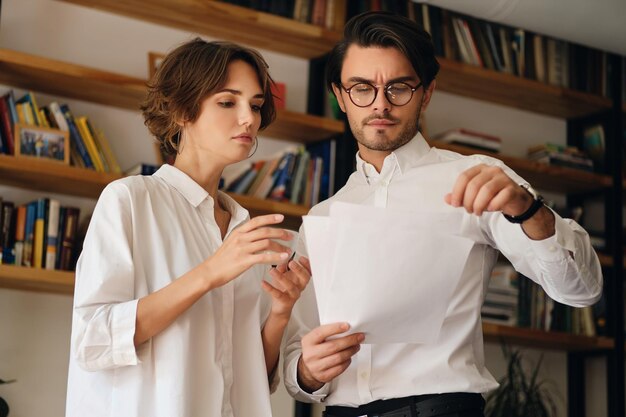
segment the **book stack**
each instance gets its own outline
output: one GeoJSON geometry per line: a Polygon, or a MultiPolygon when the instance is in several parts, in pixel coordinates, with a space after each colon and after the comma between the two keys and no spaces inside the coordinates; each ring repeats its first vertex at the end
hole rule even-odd
{"type": "Polygon", "coordinates": [[[546,144],[533,146],[528,148],[528,158],[533,161],[550,165],[560,166],[590,171],[594,171],[594,164],[592,159],[587,156],[584,152],[575,147],[570,147],[547,143],[546,144]]]}
{"type": "Polygon", "coordinates": [[[33,92],[28,92],[19,99],[15,99],[13,91],[11,90],[0,97],[0,153],[15,155],[15,124],[60,130],[69,133],[70,139],[70,163],[81,168],[91,169],[102,172],[122,173],[119,165],[103,132],[92,124],[86,116],[74,117],[68,105],[55,102],[40,108],[33,92]]]}
{"type": "Polygon", "coordinates": [[[230,172],[224,179],[224,189],[230,192],[248,195],[261,199],[270,199],[310,207],[327,198],[333,193],[334,179],[335,141],[329,140],[312,144],[288,151],[268,160],[259,160],[243,166],[238,170],[230,172]]]}
{"type": "Polygon", "coordinates": [[[502,142],[501,138],[491,135],[462,128],[457,128],[446,131],[434,136],[433,139],[444,143],[456,144],[473,148],[480,150],[496,153],[500,151],[502,142]]]}
{"type": "Polygon", "coordinates": [[[481,311],[481,315],[484,321],[513,326],[517,324],[517,312],[519,291],[517,287],[517,273],[511,265],[502,264],[498,264],[493,269],[481,311]]]}
{"type": "Polygon", "coordinates": [[[40,198],[27,204],[17,206],[12,202],[0,200],[0,256],[0,263],[5,264],[57,270],[70,270],[74,268],[77,252],[77,239],[78,221],[80,212],[79,208],[61,206],[58,200],[46,198],[40,198]]]}

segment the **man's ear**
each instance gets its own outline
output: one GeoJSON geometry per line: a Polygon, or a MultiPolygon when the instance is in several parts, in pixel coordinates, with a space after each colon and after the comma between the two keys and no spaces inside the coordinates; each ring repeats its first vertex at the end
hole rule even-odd
{"type": "Polygon", "coordinates": [[[436,87],[436,81],[434,78],[429,85],[428,88],[424,89],[424,93],[422,99],[422,111],[426,110],[427,107],[430,101],[436,87]]]}
{"type": "Polygon", "coordinates": [[[333,83],[332,86],[333,92],[337,99],[338,103],[339,106],[342,111],[342,112],[346,113],[345,102],[344,104],[342,93],[341,95],[341,90],[337,85],[333,83]]]}

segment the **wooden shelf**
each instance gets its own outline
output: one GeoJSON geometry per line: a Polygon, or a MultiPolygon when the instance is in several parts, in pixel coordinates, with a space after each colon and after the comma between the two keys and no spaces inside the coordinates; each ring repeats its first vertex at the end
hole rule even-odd
{"type": "Polygon", "coordinates": [[[8,265],[0,265],[0,287],[39,292],[46,292],[64,294],[73,294],[74,286],[74,272],[70,271],[62,271],[23,267],[8,265]]]}
{"type": "Polygon", "coordinates": [[[439,57],[437,57],[442,69],[437,77],[437,89],[447,92],[519,109],[566,119],[591,114],[612,108],[611,100],[607,98],[564,88],[499,72],[439,57]]]}
{"type": "Polygon", "coordinates": [[[259,48],[266,49],[304,58],[318,57],[329,51],[341,37],[340,32],[331,31],[319,26],[298,22],[294,20],[230,4],[214,1],[208,1],[134,0],[123,1],[116,0],[62,0],[67,2],[89,7],[183,30],[187,32],[196,32],[218,38],[239,42],[259,48]]]}
{"type": "Polygon", "coordinates": [[[0,48],[0,83],[8,85],[41,92],[134,110],[139,110],[139,104],[145,95],[145,80],[107,72],[15,51],[0,48]]]}
{"type": "Polygon", "coordinates": [[[490,323],[483,323],[483,329],[484,341],[492,343],[500,343],[503,341],[510,344],[538,349],[544,349],[574,351],[601,350],[608,350],[614,348],[614,340],[606,337],[591,337],[560,332],[547,332],[539,330],[507,326],[490,323]]]}
{"type": "Polygon", "coordinates": [[[301,223],[301,217],[307,214],[310,209],[304,206],[270,200],[265,200],[245,195],[232,193],[227,193],[229,195],[250,212],[251,217],[268,214],[272,214],[277,213],[285,215],[285,219],[282,224],[282,226],[297,231],[301,223]]]}
{"type": "Polygon", "coordinates": [[[122,177],[116,174],[102,173],[91,170],[84,169],[44,160],[38,160],[34,158],[22,158],[0,154],[0,183],[33,190],[92,198],[97,198],[108,183],[122,177]]]}
{"type": "Polygon", "coordinates": [[[430,141],[430,144],[436,148],[450,150],[464,155],[479,154],[491,156],[502,161],[536,188],[544,190],[570,194],[585,193],[592,191],[598,191],[612,186],[612,178],[607,175],[603,175],[575,169],[544,164],[520,158],[516,158],[475,149],[463,146],[444,143],[437,141],[430,141]]]}
{"type": "MultiPolygon", "coordinates": [[[[5,49],[0,49],[0,83],[55,95],[74,98],[138,111],[140,103],[144,98],[146,90],[146,81],[121,75],[106,72],[5,49]]],[[[284,110],[280,110],[274,123],[268,127],[265,134],[270,137],[304,143],[319,141],[343,133],[345,127],[341,121],[284,110]]]]}
{"type": "Polygon", "coordinates": [[[344,123],[338,120],[284,110],[277,111],[276,121],[272,124],[263,132],[259,132],[260,137],[266,135],[273,138],[289,140],[293,142],[308,143],[319,141],[342,134],[344,131],[344,123]]]}

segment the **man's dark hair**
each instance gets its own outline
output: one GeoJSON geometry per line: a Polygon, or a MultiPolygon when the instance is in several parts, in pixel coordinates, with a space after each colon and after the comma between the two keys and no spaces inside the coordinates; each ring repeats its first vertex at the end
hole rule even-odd
{"type": "Polygon", "coordinates": [[[344,38],[331,50],[326,69],[327,88],[332,91],[332,84],[340,85],[342,68],[346,52],[350,45],[355,44],[362,47],[392,47],[396,48],[407,57],[423,85],[427,88],[439,71],[439,64],[435,57],[431,36],[415,22],[403,16],[387,12],[366,12],[355,16],[346,23],[344,30],[344,38]]]}

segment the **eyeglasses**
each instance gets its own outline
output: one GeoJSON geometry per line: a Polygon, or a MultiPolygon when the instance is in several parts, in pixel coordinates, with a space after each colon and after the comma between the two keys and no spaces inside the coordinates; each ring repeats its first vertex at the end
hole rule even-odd
{"type": "MultiPolygon", "coordinates": [[[[407,104],[411,101],[414,92],[422,86],[421,81],[417,86],[413,87],[406,83],[402,82],[392,82],[382,87],[384,91],[385,96],[390,103],[395,106],[403,106],[407,104]]],[[[360,82],[348,88],[341,86],[349,96],[352,102],[358,107],[369,107],[376,99],[380,86],[376,86],[365,82],[360,82]]]]}

